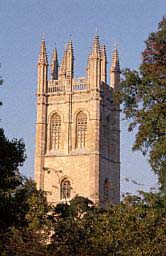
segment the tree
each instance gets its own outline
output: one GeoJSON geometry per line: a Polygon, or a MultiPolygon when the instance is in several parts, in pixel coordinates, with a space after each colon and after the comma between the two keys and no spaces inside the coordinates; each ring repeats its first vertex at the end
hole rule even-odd
{"type": "Polygon", "coordinates": [[[12,207],[17,210],[16,219],[15,225],[13,226],[20,228],[26,228],[31,231],[44,231],[45,228],[48,223],[47,222],[47,213],[49,212],[50,208],[47,203],[46,194],[45,192],[40,189],[39,190],[36,188],[36,184],[30,179],[24,178],[21,185],[18,187],[14,195],[12,207]]]}
{"type": "Polygon", "coordinates": [[[49,208],[47,202],[45,193],[41,190],[37,190],[36,185],[31,179],[24,178],[21,185],[17,188],[13,196],[13,199],[9,206],[12,213],[13,211],[14,221],[10,225],[10,227],[3,232],[0,232],[0,250],[3,256],[27,256],[38,255],[43,256],[47,256],[47,243],[51,228],[49,224],[50,223],[48,218],[49,208]]]}
{"type": "Polygon", "coordinates": [[[22,140],[18,140],[14,139],[10,141],[6,138],[2,129],[0,129],[0,172],[1,176],[0,183],[0,247],[1,255],[7,256],[8,255],[15,255],[19,256],[28,255],[37,255],[39,248],[41,252],[40,255],[46,256],[45,251],[46,251],[45,244],[41,245],[41,241],[46,241],[46,237],[48,237],[48,232],[50,232],[49,226],[49,222],[47,219],[47,214],[49,211],[49,207],[48,207],[45,193],[41,190],[37,190],[36,185],[33,181],[22,176],[19,171],[19,168],[23,163],[26,157],[25,152],[25,146],[22,140]],[[28,252],[28,247],[30,248],[28,252]]]}
{"type": "Polygon", "coordinates": [[[0,172],[1,176],[0,183],[0,211],[1,215],[0,222],[0,229],[1,231],[6,229],[12,225],[15,220],[15,213],[13,208],[11,208],[14,198],[14,192],[15,194],[17,188],[21,185],[22,181],[22,178],[19,172],[19,168],[23,163],[26,157],[25,152],[25,146],[22,140],[18,140],[14,139],[10,141],[5,137],[3,129],[0,129],[0,172]]]}
{"type": "MultiPolygon", "coordinates": [[[[46,238],[48,238],[48,233],[50,233],[50,229],[48,217],[49,208],[47,203],[45,191],[37,190],[36,185],[33,181],[22,176],[19,170],[26,158],[24,141],[15,139],[10,140],[6,137],[2,128],[0,128],[0,204],[0,247],[1,255],[5,256],[9,255],[10,256],[36,255],[40,249],[40,255],[46,256],[46,238]],[[43,240],[45,243],[42,244],[43,240]]],[[[0,86],[3,82],[0,76],[0,86]]]]}
{"type": "MultiPolygon", "coordinates": [[[[17,188],[22,182],[22,178],[19,172],[19,168],[23,163],[26,157],[25,152],[25,146],[22,140],[18,140],[14,139],[10,141],[11,140],[7,139],[2,128],[0,128],[0,176],[1,174],[0,183],[0,217],[1,215],[0,222],[0,232],[3,232],[11,226],[15,220],[15,213],[14,213],[12,208],[11,207],[12,201],[13,203],[14,194],[17,188]]],[[[3,83],[3,80],[0,75],[0,85],[4,84],[3,83]]],[[[0,105],[2,105],[2,103],[0,100],[0,105]]]]}
{"type": "Polygon", "coordinates": [[[162,20],[159,24],[157,32],[151,33],[146,41],[146,47],[142,55],[143,59],[139,69],[139,72],[134,70],[126,69],[123,72],[123,78],[118,90],[115,92],[114,97],[117,102],[123,102],[123,112],[125,115],[126,119],[130,121],[128,129],[130,132],[136,127],[138,128],[134,144],[132,149],[142,151],[144,155],[148,153],[149,158],[149,162],[154,172],[158,175],[160,188],[166,194],[166,120],[166,19],[164,16],[162,20]]]}
{"type": "Polygon", "coordinates": [[[165,228],[166,222],[166,212],[164,196],[160,194],[139,192],[141,193],[137,196],[127,195],[124,199],[122,203],[112,206],[107,209],[103,209],[92,206],[85,210],[85,207],[80,208],[79,198],[73,200],[75,206],[79,205],[79,209],[85,214],[75,216],[75,212],[67,216],[63,214],[59,219],[59,215],[55,217],[55,221],[53,225],[54,229],[54,233],[52,237],[50,245],[48,247],[48,251],[51,255],[60,256],[67,255],[96,256],[94,255],[102,256],[117,255],[121,256],[132,255],[138,256],[145,255],[161,256],[166,254],[165,244],[166,240],[165,228]]]}
{"type": "Polygon", "coordinates": [[[52,213],[52,222],[53,234],[50,241],[51,242],[48,247],[48,251],[52,256],[52,254],[57,255],[78,255],[82,255],[81,252],[83,250],[82,245],[82,241],[84,245],[86,238],[86,229],[84,230],[84,215],[89,213],[93,208],[93,202],[87,198],[82,197],[77,195],[69,202],[62,203],[58,204],[55,208],[53,206],[52,213]]]}
{"type": "Polygon", "coordinates": [[[85,198],[81,196],[76,195],[70,202],[62,203],[57,204],[56,207],[53,207],[52,212],[54,212],[57,217],[57,215],[61,218],[65,218],[63,219],[70,217],[74,218],[79,217],[77,218],[82,217],[83,214],[93,207],[93,202],[87,198],[85,198]]]}

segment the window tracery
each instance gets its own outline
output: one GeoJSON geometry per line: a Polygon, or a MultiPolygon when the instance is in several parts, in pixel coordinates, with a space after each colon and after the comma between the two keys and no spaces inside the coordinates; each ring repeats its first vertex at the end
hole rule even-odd
{"type": "Polygon", "coordinates": [[[50,126],[50,150],[58,150],[60,148],[61,144],[61,118],[59,114],[57,113],[56,113],[51,117],[50,126]]]}
{"type": "Polygon", "coordinates": [[[71,185],[70,181],[66,178],[62,180],[60,187],[60,199],[69,199],[71,196],[71,185]]]}
{"type": "Polygon", "coordinates": [[[79,148],[85,148],[87,145],[87,118],[86,114],[82,111],[79,113],[78,113],[76,121],[77,122],[76,127],[77,125],[76,132],[76,147],[79,148]]]}

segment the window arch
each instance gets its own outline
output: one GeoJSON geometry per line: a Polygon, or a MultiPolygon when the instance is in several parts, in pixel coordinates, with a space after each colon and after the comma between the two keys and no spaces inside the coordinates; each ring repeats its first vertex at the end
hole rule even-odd
{"type": "Polygon", "coordinates": [[[76,147],[79,148],[85,148],[87,145],[87,115],[82,111],[79,113],[78,114],[76,120],[76,147]]]}
{"type": "Polygon", "coordinates": [[[60,186],[60,199],[69,199],[71,196],[71,182],[66,178],[64,178],[61,183],[60,186]]]}
{"type": "Polygon", "coordinates": [[[58,150],[61,146],[61,118],[59,114],[57,113],[56,113],[52,115],[50,123],[50,150],[58,150]]]}

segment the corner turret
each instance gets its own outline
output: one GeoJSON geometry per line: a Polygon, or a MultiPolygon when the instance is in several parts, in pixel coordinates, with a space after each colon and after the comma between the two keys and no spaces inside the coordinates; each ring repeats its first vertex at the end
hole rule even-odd
{"type": "Polygon", "coordinates": [[[90,80],[90,84],[91,88],[95,88],[95,89],[100,87],[101,77],[101,58],[100,47],[99,36],[97,35],[96,34],[94,38],[92,50],[89,56],[88,63],[88,80],[90,80]]]}
{"type": "Polygon", "coordinates": [[[45,40],[46,39],[42,38],[40,51],[38,61],[38,94],[41,94],[46,93],[47,89],[48,70],[48,62],[46,48],[45,40]]]}
{"type": "Polygon", "coordinates": [[[43,170],[44,164],[44,160],[43,162],[45,151],[46,153],[46,135],[47,117],[46,112],[47,114],[47,98],[46,93],[47,95],[48,81],[48,62],[47,57],[46,46],[44,38],[42,38],[40,51],[38,61],[38,79],[37,100],[37,112],[36,133],[36,141],[35,156],[36,154],[35,161],[35,179],[37,182],[37,186],[38,190],[40,188],[44,189],[44,175],[43,170]]]}

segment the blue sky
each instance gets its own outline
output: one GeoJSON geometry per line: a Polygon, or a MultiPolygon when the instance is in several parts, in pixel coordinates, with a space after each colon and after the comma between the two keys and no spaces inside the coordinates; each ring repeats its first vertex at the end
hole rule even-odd
{"type": "MultiPolygon", "coordinates": [[[[33,176],[34,160],[36,108],[37,63],[42,33],[45,33],[49,61],[54,46],[56,45],[60,60],[63,53],[65,43],[68,41],[71,35],[74,44],[75,66],[75,76],[84,76],[87,58],[96,29],[100,37],[100,41],[105,43],[107,48],[108,66],[109,70],[113,47],[116,44],[119,50],[121,68],[128,67],[132,69],[137,69],[141,61],[141,53],[145,46],[144,42],[150,32],[155,31],[158,23],[162,18],[165,13],[166,7],[166,2],[161,0],[54,0],[0,0],[0,61],[1,65],[0,74],[4,78],[4,83],[0,90],[0,100],[3,101],[3,107],[0,108],[0,126],[4,128],[7,136],[10,138],[23,138],[25,142],[27,151],[27,159],[21,171],[28,176],[33,176]]],[[[121,192],[134,192],[139,189],[148,189],[156,184],[156,180],[147,163],[145,158],[139,153],[131,153],[131,146],[135,135],[127,133],[127,122],[121,122],[121,188],[121,192]],[[139,186],[132,184],[132,180],[145,184],[145,186],[139,186]],[[124,182],[125,176],[129,178],[130,182],[124,182]]]]}

